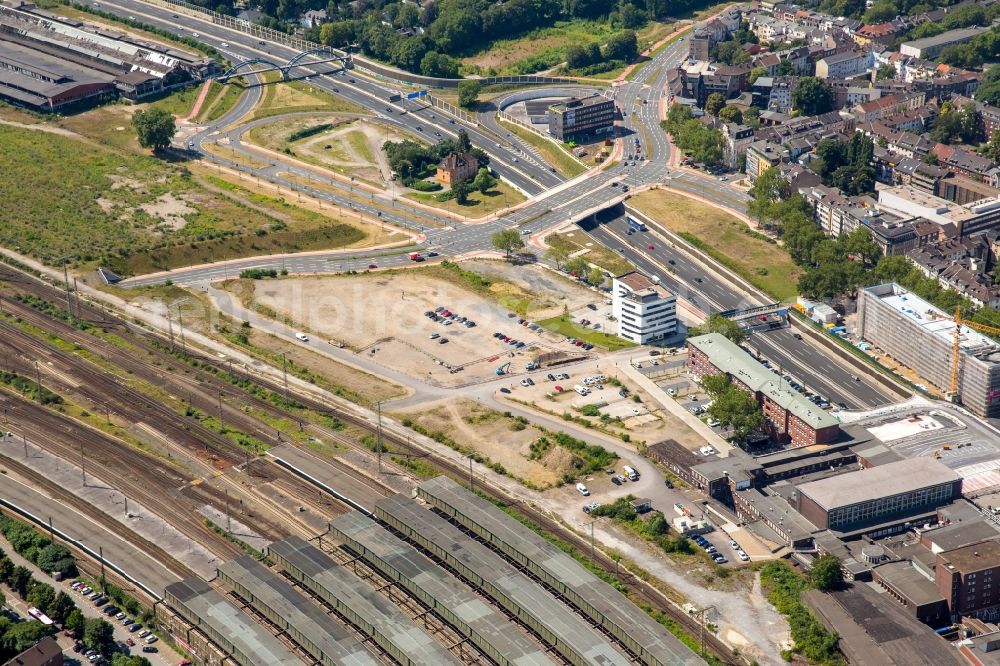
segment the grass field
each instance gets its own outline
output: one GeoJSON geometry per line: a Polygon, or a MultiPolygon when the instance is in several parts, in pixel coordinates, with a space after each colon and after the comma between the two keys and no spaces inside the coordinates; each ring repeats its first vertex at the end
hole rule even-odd
{"type": "Polygon", "coordinates": [[[404,195],[408,198],[425,203],[440,209],[459,214],[466,217],[475,219],[483,217],[509,206],[515,205],[525,200],[524,195],[501,180],[495,187],[484,194],[477,191],[470,194],[466,205],[461,205],[454,199],[443,201],[437,201],[435,193],[427,193],[417,192],[404,195]]]}
{"type": "Polygon", "coordinates": [[[297,81],[277,82],[278,76],[271,73],[264,75],[267,82],[262,99],[252,114],[253,119],[298,112],[337,112],[367,114],[365,109],[342,98],[315,87],[305,81],[297,81]]]}
{"type": "Polygon", "coordinates": [[[273,252],[340,247],[362,241],[366,234],[358,228],[327,218],[325,222],[297,218],[286,209],[249,202],[203,186],[188,170],[154,157],[107,149],[74,136],[0,126],[0,199],[7,203],[0,212],[0,243],[53,265],[68,255],[79,267],[105,265],[123,276],[222,259],[273,252]]]}
{"type": "Polygon", "coordinates": [[[233,108],[245,90],[242,79],[235,79],[224,85],[212,80],[210,89],[198,117],[199,122],[215,122],[233,108]]]}
{"type": "Polygon", "coordinates": [[[199,95],[202,86],[197,84],[193,84],[173,92],[162,99],[152,103],[150,107],[164,110],[181,119],[186,118],[190,113],[199,95]]]}
{"type": "Polygon", "coordinates": [[[563,233],[553,234],[546,237],[546,243],[550,245],[561,244],[572,254],[584,249],[589,250],[581,256],[589,262],[602,268],[617,276],[636,269],[632,264],[615,252],[594,241],[583,232],[578,230],[563,233]]]}
{"type": "Polygon", "coordinates": [[[681,235],[761,289],[782,302],[796,297],[798,279],[802,272],[792,261],[784,249],[752,231],[744,222],[725,212],[682,196],[659,190],[651,190],[632,197],[631,204],[668,228],[681,235]]]}
{"type": "Polygon", "coordinates": [[[609,351],[615,351],[636,346],[634,343],[605,332],[592,330],[574,323],[568,315],[561,315],[548,319],[542,320],[537,323],[546,329],[564,336],[573,337],[593,344],[609,351]]]}
{"type": "Polygon", "coordinates": [[[521,138],[538,150],[547,163],[554,167],[563,175],[568,178],[572,178],[588,170],[586,166],[560,146],[553,142],[543,138],[532,132],[516,124],[500,120],[501,125],[521,138]]]}

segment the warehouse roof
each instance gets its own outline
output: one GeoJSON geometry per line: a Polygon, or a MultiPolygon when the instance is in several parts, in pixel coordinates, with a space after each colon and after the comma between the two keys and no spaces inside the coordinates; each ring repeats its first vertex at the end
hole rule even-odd
{"type": "Polygon", "coordinates": [[[602,666],[631,663],[619,653],[585,620],[512,565],[441,517],[402,495],[398,495],[378,501],[375,514],[396,529],[405,530],[406,536],[416,540],[425,547],[431,546],[433,553],[445,556],[447,565],[463,567],[479,578],[490,583],[516,607],[520,609],[518,615],[531,625],[538,625],[558,639],[560,653],[572,652],[573,661],[602,666]]]}
{"type": "Polygon", "coordinates": [[[705,354],[716,368],[727,373],[752,389],[761,393],[815,430],[838,425],[838,421],[832,415],[820,408],[792,389],[769,370],[756,361],[738,345],[719,333],[711,333],[687,339],[687,343],[705,354]]]}
{"type": "Polygon", "coordinates": [[[301,645],[317,659],[325,657],[345,666],[379,665],[383,663],[364,648],[345,627],[333,621],[327,613],[251,556],[247,555],[225,563],[217,569],[223,581],[229,580],[249,591],[236,590],[243,596],[251,593],[254,599],[247,599],[254,606],[263,606],[292,626],[313,645],[301,645]]]}
{"type": "Polygon", "coordinates": [[[973,572],[1000,566],[1000,541],[991,539],[941,553],[939,556],[943,566],[950,570],[957,570],[962,573],[973,572]]]}
{"type": "Polygon", "coordinates": [[[483,498],[470,492],[448,477],[441,476],[424,482],[418,486],[418,493],[443,508],[450,515],[457,513],[456,517],[461,523],[477,525],[490,533],[490,542],[499,542],[508,556],[512,550],[530,561],[549,577],[551,581],[563,585],[582,599],[585,614],[587,604],[619,627],[653,656],[665,664],[699,664],[703,661],[657,622],[609,585],[581,565],[571,556],[523,525],[483,498]]]}
{"type": "Polygon", "coordinates": [[[837,508],[893,496],[928,487],[960,480],[960,476],[938,460],[926,458],[915,458],[886,464],[804,484],[797,487],[798,491],[810,498],[827,511],[837,508]]]}
{"type": "Polygon", "coordinates": [[[554,664],[542,648],[484,599],[446,572],[437,564],[360,512],[356,511],[340,516],[330,523],[331,534],[344,540],[349,548],[362,555],[364,559],[408,589],[419,591],[418,595],[426,602],[432,598],[435,606],[453,614],[473,632],[510,662],[521,666],[554,664]]]}
{"type": "MultiPolygon", "coordinates": [[[[371,627],[370,631],[408,657],[412,664],[425,664],[429,666],[458,663],[452,654],[422,629],[393,603],[363,581],[338,564],[326,553],[298,537],[292,537],[271,544],[268,548],[269,553],[284,569],[293,571],[306,586],[323,590],[321,596],[331,596],[371,627]]],[[[362,627],[364,633],[369,633],[369,627],[362,627]]]]}
{"type": "Polygon", "coordinates": [[[302,666],[302,662],[267,630],[227,600],[201,578],[190,578],[167,586],[164,591],[172,607],[179,603],[183,608],[174,608],[189,621],[198,626],[206,626],[211,629],[210,636],[215,641],[214,634],[226,640],[254,664],[267,664],[271,666],[302,666]]]}
{"type": "Polygon", "coordinates": [[[948,31],[929,37],[904,42],[901,46],[908,46],[909,48],[922,50],[940,45],[947,45],[955,42],[969,39],[990,29],[987,27],[973,27],[960,28],[948,31]]]}

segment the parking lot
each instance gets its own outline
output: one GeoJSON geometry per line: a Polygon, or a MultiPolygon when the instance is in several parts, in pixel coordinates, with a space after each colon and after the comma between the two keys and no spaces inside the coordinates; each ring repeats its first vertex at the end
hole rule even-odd
{"type": "Polygon", "coordinates": [[[981,422],[946,408],[938,407],[933,409],[916,408],[907,412],[858,421],[894,452],[907,459],[922,457],[937,459],[963,477],[963,492],[968,494],[1000,485],[1000,447],[995,433],[981,422]]]}

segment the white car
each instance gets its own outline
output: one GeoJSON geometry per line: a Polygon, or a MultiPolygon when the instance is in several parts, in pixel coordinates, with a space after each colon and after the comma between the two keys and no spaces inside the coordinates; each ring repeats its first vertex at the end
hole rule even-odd
{"type": "Polygon", "coordinates": [[[578,483],[575,488],[584,496],[589,496],[590,492],[586,485],[582,483],[578,483]]]}
{"type": "Polygon", "coordinates": [[[717,427],[720,423],[717,419],[711,418],[707,420],[707,425],[710,427],[717,427]]]}
{"type": "Polygon", "coordinates": [[[305,334],[301,332],[295,333],[295,337],[299,340],[303,342],[307,342],[309,341],[309,337],[305,334]]]}
{"type": "Polygon", "coordinates": [[[749,556],[742,550],[738,550],[737,554],[740,560],[745,562],[750,560],[749,556]]]}
{"type": "Polygon", "coordinates": [[[221,47],[225,48],[229,48],[230,46],[230,44],[226,42],[222,42],[221,45],[221,47]]]}
{"type": "Polygon", "coordinates": [[[737,551],[741,550],[739,544],[735,540],[731,540],[730,544],[733,550],[737,550],[737,551]]]}
{"type": "Polygon", "coordinates": [[[672,397],[676,397],[677,395],[677,390],[672,388],[671,388],[667,390],[668,395],[672,397]]]}

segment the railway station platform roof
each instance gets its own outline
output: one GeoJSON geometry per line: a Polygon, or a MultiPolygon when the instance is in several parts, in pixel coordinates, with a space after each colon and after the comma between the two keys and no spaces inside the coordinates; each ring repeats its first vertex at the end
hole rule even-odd
{"type": "Polygon", "coordinates": [[[278,565],[325,601],[334,606],[387,651],[394,658],[406,664],[436,666],[460,663],[447,649],[428,634],[394,604],[318,548],[297,536],[270,544],[268,552],[278,565]]]}
{"type": "Polygon", "coordinates": [[[217,568],[223,583],[235,587],[236,591],[273,622],[282,626],[299,645],[322,663],[340,666],[379,666],[383,663],[356,640],[349,630],[336,622],[318,606],[269,569],[252,557],[248,555],[228,562],[217,568]]]}
{"type": "Polygon", "coordinates": [[[273,666],[302,666],[302,662],[282,643],[262,626],[240,610],[201,578],[190,578],[168,585],[165,591],[166,602],[192,624],[201,630],[219,647],[229,654],[243,666],[256,666],[262,664],[273,666]]]}
{"type": "Polygon", "coordinates": [[[598,666],[625,665],[632,662],[612,647],[608,641],[579,615],[494,552],[477,542],[440,516],[400,494],[379,501],[375,506],[377,517],[442,560],[503,605],[505,596],[515,608],[507,608],[516,614],[572,663],[593,664],[598,666]]]}
{"type": "Polygon", "coordinates": [[[703,660],[655,620],[607,583],[585,568],[569,555],[485,499],[467,490],[450,478],[442,476],[420,483],[417,495],[497,547],[502,552],[563,593],[587,615],[610,630],[613,635],[629,637],[632,641],[630,648],[638,651],[642,663],[659,664],[704,664],[703,660]]]}
{"type": "Polygon", "coordinates": [[[341,516],[331,522],[331,533],[357,554],[380,570],[400,580],[404,586],[441,614],[453,616],[453,623],[465,634],[472,634],[474,644],[488,652],[488,656],[504,663],[520,666],[538,666],[555,664],[539,646],[500,612],[426,556],[360,512],[352,512],[341,516]]]}

